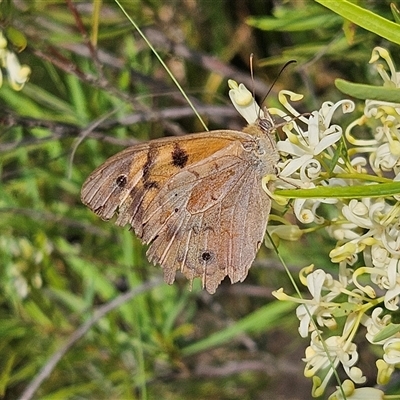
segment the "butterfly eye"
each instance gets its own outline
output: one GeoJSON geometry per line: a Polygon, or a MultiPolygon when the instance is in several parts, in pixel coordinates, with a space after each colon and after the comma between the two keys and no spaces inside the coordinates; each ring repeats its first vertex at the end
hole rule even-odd
{"type": "Polygon", "coordinates": [[[260,119],[258,123],[259,127],[264,131],[268,132],[272,130],[273,126],[273,123],[267,119],[260,119]]]}
{"type": "Polygon", "coordinates": [[[126,183],[127,183],[127,179],[126,175],[120,175],[115,179],[117,180],[115,182],[117,186],[122,188],[125,187],[126,183]]]}

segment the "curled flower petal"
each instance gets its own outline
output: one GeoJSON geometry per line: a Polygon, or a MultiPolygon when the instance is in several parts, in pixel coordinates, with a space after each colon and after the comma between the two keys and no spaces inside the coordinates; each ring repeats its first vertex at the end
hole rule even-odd
{"type": "Polygon", "coordinates": [[[368,214],[368,209],[370,205],[368,198],[361,201],[354,199],[349,202],[349,205],[344,205],[342,209],[342,214],[348,221],[353,223],[357,226],[365,228],[372,228],[374,223],[370,220],[370,216],[368,214]]]}
{"type": "Polygon", "coordinates": [[[392,338],[388,340],[387,340],[383,347],[384,352],[383,359],[386,363],[390,365],[394,365],[400,363],[400,338],[392,338]]]}
{"type": "Polygon", "coordinates": [[[274,226],[268,227],[268,231],[271,236],[276,236],[284,240],[289,241],[295,241],[299,240],[302,236],[303,235],[303,231],[296,225],[278,225],[274,226]]]}
{"type": "MultiPolygon", "coordinates": [[[[307,154],[299,157],[300,158],[295,158],[289,162],[285,163],[283,168],[280,173],[280,176],[287,177],[291,176],[294,172],[298,170],[305,164],[309,161],[312,160],[312,156],[307,154]]],[[[280,142],[279,141],[278,146],[280,142]]],[[[279,151],[279,146],[278,149],[279,151]]]]}
{"type": "Polygon", "coordinates": [[[312,181],[317,178],[320,174],[322,170],[321,165],[319,161],[314,159],[311,159],[307,162],[303,163],[303,164],[300,169],[300,178],[302,182],[312,181]]]}
{"type": "Polygon", "coordinates": [[[372,63],[378,61],[379,57],[383,58],[387,63],[391,73],[392,77],[391,81],[396,85],[394,86],[398,86],[398,82],[396,78],[397,75],[395,66],[388,51],[386,49],[377,46],[373,49],[371,58],[369,62],[372,63]]]}
{"type": "Polygon", "coordinates": [[[358,259],[357,254],[357,253],[361,251],[357,243],[352,242],[348,242],[341,246],[339,246],[332,250],[329,254],[330,258],[331,258],[332,262],[337,263],[342,261],[346,261],[350,265],[354,264],[357,259],[358,259]]]}
{"type": "Polygon", "coordinates": [[[397,285],[392,288],[387,290],[384,297],[384,301],[385,307],[389,310],[393,311],[397,311],[399,309],[398,302],[399,304],[400,294],[400,285],[397,285]]]}
{"type": "Polygon", "coordinates": [[[366,338],[370,343],[379,344],[384,344],[385,340],[378,342],[374,340],[375,336],[381,332],[391,321],[391,315],[385,315],[380,317],[383,311],[383,307],[378,307],[374,309],[370,317],[364,315],[362,320],[362,324],[366,327],[367,331],[366,338]]]}
{"type": "Polygon", "coordinates": [[[388,171],[392,170],[399,160],[399,155],[395,154],[391,151],[390,143],[384,143],[379,146],[375,153],[371,153],[370,160],[371,165],[375,171],[383,170],[381,171],[388,171]]]}
{"type": "Polygon", "coordinates": [[[323,218],[316,215],[316,210],[320,204],[320,201],[316,199],[295,199],[293,207],[296,217],[300,222],[305,223],[310,223],[314,222],[319,223],[323,223],[323,218]]]}

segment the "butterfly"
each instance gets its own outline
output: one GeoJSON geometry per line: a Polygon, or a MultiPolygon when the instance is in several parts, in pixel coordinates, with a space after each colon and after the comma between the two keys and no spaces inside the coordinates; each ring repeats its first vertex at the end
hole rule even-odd
{"type": "Polygon", "coordinates": [[[233,284],[245,279],[263,240],[271,207],[271,199],[262,188],[263,176],[275,174],[279,156],[273,134],[275,126],[270,114],[267,110],[241,131],[231,130],[217,130],[201,133],[190,134],[180,137],[169,137],[153,140],[132,146],[114,155],[97,168],[87,179],[83,185],[81,193],[81,201],[105,221],[117,214],[115,224],[122,226],[129,224],[139,239],[149,246],[146,254],[150,262],[161,265],[164,271],[164,279],[169,285],[174,282],[177,269],[181,271],[191,282],[197,277],[201,278],[203,286],[210,293],[214,293],[221,282],[227,275],[233,284]]]}

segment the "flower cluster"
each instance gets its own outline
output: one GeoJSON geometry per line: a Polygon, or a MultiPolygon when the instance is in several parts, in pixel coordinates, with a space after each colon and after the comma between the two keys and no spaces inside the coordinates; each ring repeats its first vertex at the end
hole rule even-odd
{"type": "MultiPolygon", "coordinates": [[[[0,30],[0,67],[5,69],[6,71],[9,82],[12,88],[17,91],[21,90],[30,77],[31,69],[26,65],[20,65],[17,57],[15,53],[7,49],[7,41],[2,32],[0,30]]],[[[2,86],[3,78],[2,72],[0,68],[0,86],[2,86]]]]}
{"type": "MultiPolygon", "coordinates": [[[[298,95],[282,90],[279,99],[286,111],[269,109],[270,114],[277,114],[288,122],[283,128],[287,139],[276,142],[281,158],[276,189],[293,188],[291,204],[295,216],[306,229],[288,224],[267,227],[272,239],[297,239],[306,232],[324,229],[337,243],[329,254],[332,262],[338,266],[337,278],[312,265],[303,269],[300,274],[300,281],[309,289],[311,300],[288,296],[281,289],[274,293],[277,299],[298,302],[297,315],[300,322],[299,332],[302,337],[310,337],[310,344],[305,353],[305,376],[314,378],[313,397],[324,393],[328,381],[340,365],[349,377],[330,398],[355,399],[367,394],[371,398],[382,398],[383,391],[371,388],[355,389],[354,384],[363,384],[366,379],[357,365],[358,353],[354,338],[357,332],[363,332],[367,341],[381,347],[382,358],[376,362],[378,384],[386,384],[400,361],[400,325],[392,323],[392,315],[399,309],[400,293],[400,145],[400,104],[377,100],[366,100],[363,115],[344,128],[332,122],[333,116],[341,108],[343,113],[354,112],[354,102],[345,99],[336,103],[325,102],[320,109],[306,116],[299,113],[288,103],[299,99],[298,95]],[[391,192],[386,195],[377,189],[381,183],[390,186],[391,192]],[[296,189],[311,189],[313,196],[297,195],[296,189]],[[318,198],[319,188],[324,188],[323,195],[318,198]],[[357,196],[352,189],[358,188],[357,196]]],[[[386,50],[378,47],[373,50],[370,62],[378,71],[385,87],[400,88],[400,75],[386,50]],[[378,62],[384,60],[387,67],[378,62]]],[[[272,196],[281,203],[283,194],[288,203],[287,190],[276,191],[272,196]]]]}

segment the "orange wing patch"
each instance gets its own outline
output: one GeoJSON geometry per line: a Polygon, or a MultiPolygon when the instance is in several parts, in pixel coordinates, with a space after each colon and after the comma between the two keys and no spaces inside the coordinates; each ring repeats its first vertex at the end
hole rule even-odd
{"type": "Polygon", "coordinates": [[[213,137],[208,133],[186,135],[178,138],[172,137],[160,139],[133,146],[124,150],[110,158],[90,175],[83,185],[81,193],[81,201],[90,208],[104,220],[109,220],[119,210],[119,215],[116,223],[122,226],[132,221],[132,216],[151,201],[158,189],[162,187],[168,179],[187,166],[206,158],[236,140],[243,134],[233,131],[223,131],[230,134],[221,134],[222,131],[215,131],[213,137]]]}

